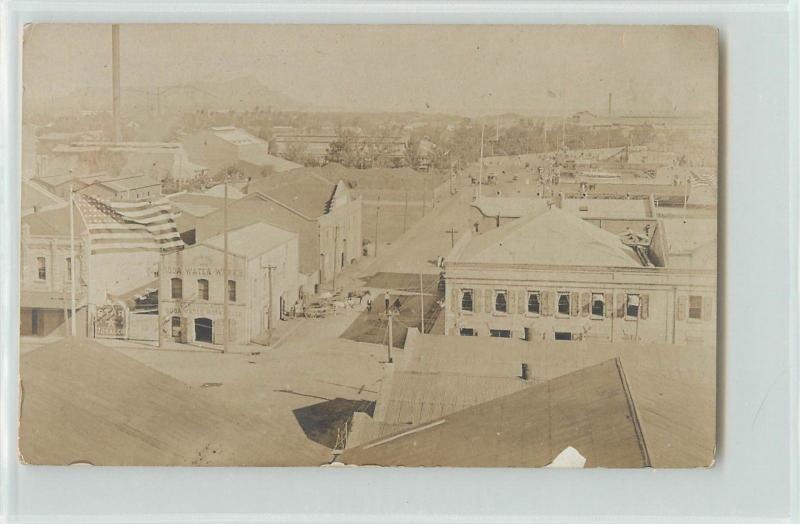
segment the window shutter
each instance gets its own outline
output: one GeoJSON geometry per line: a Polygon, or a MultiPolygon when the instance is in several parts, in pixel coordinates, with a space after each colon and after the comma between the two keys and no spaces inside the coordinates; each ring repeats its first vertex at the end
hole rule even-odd
{"type": "Polygon", "coordinates": [[[515,291],[510,288],[507,292],[507,312],[510,314],[515,314],[516,312],[515,291]]]}
{"type": "Polygon", "coordinates": [[[640,309],[639,307],[640,318],[643,320],[647,320],[649,316],[649,294],[642,294],[640,297],[640,309]]]}
{"type": "Polygon", "coordinates": [[[540,296],[541,303],[540,306],[541,311],[541,315],[546,316],[551,315],[550,304],[551,306],[552,296],[551,298],[552,292],[550,291],[543,291],[540,296]]]}
{"type": "Polygon", "coordinates": [[[678,296],[677,301],[676,312],[675,312],[677,320],[682,321],[686,319],[687,307],[687,297],[682,295],[683,296],[678,296]]]}
{"type": "Polygon", "coordinates": [[[606,318],[611,318],[611,314],[614,309],[614,296],[610,293],[603,293],[603,311],[605,314],[606,318]]]}
{"type": "Polygon", "coordinates": [[[589,315],[591,308],[591,293],[581,293],[581,315],[585,317],[589,315]]]}
{"type": "Polygon", "coordinates": [[[713,304],[713,297],[703,297],[703,321],[711,321],[713,316],[712,312],[713,304]]]}
{"type": "Polygon", "coordinates": [[[579,299],[580,301],[580,296],[578,292],[573,292],[569,294],[570,306],[570,316],[578,316],[580,312],[580,306],[579,299]]]}
{"type": "Polygon", "coordinates": [[[485,302],[484,304],[486,313],[492,313],[494,309],[494,294],[491,289],[487,289],[484,294],[484,298],[485,302]]]}
{"type": "Polygon", "coordinates": [[[622,294],[617,294],[616,298],[617,318],[625,318],[626,314],[626,305],[627,307],[626,299],[626,295],[622,294]]]}

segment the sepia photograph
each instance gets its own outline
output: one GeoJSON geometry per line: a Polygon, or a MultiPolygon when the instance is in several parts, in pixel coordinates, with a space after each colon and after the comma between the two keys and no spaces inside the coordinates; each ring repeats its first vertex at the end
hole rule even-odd
{"type": "Polygon", "coordinates": [[[718,30],[710,26],[513,25],[98,24],[36,23],[25,26],[22,51],[19,345],[20,391],[19,460],[24,464],[99,466],[359,466],[547,468],[706,468],[714,465],[716,451],[718,294],[718,30]]]}

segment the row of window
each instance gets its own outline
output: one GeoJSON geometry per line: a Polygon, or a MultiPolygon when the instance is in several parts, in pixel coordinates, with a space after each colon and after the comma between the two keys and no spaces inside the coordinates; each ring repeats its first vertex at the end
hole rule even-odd
{"type": "MultiPolygon", "coordinates": [[[[606,310],[605,297],[603,293],[591,293],[591,316],[596,317],[604,317],[606,310]]],[[[640,310],[640,294],[626,294],[626,300],[625,313],[627,317],[635,318],[639,316],[640,310]]],[[[527,313],[535,315],[541,314],[541,291],[527,291],[527,313]]],[[[506,290],[494,290],[494,312],[504,314],[508,312],[508,295],[506,290]]],[[[572,307],[570,292],[558,292],[557,313],[561,315],[570,316],[572,307]]],[[[465,312],[473,312],[475,307],[474,296],[474,291],[470,289],[462,289],[461,310],[465,312]]]]}
{"type": "MultiPolygon", "coordinates": [[[[624,312],[625,318],[646,318],[646,313],[643,309],[643,296],[639,294],[625,294],[624,312]]],[[[688,295],[688,318],[694,320],[703,320],[705,311],[707,317],[710,313],[710,300],[704,307],[704,298],[700,295],[688,295]]],[[[577,294],[564,291],[557,293],[557,301],[556,310],[558,315],[568,316],[577,314],[574,309],[578,305],[572,303],[577,294]]],[[[591,293],[590,304],[590,315],[595,318],[603,318],[606,314],[606,308],[611,306],[606,304],[606,295],[602,293],[591,293]]],[[[527,291],[526,313],[534,315],[542,315],[542,293],[538,291],[527,291]]],[[[508,314],[508,290],[494,290],[493,313],[508,314]]],[[[461,289],[461,312],[475,312],[474,289],[461,289]]],[[[646,310],[648,304],[644,304],[646,310]]]]}
{"type": "MultiPolygon", "coordinates": [[[[210,296],[209,289],[209,281],[206,279],[197,279],[197,300],[208,301],[210,296]]],[[[178,277],[171,278],[171,299],[183,299],[183,280],[178,277]]],[[[232,302],[236,302],[236,281],[228,279],[227,284],[228,300],[232,302]]]]}
{"type": "MultiPolygon", "coordinates": [[[[512,331],[507,329],[489,329],[489,333],[490,337],[501,338],[511,338],[512,334],[512,331]]],[[[554,340],[573,340],[573,334],[570,332],[557,332],[554,333],[554,340]]],[[[473,328],[461,327],[459,333],[462,336],[478,336],[478,332],[473,328]]],[[[529,335],[528,328],[525,328],[525,334],[524,338],[527,339],[529,335]]]]}
{"type": "MultiPolygon", "coordinates": [[[[46,257],[37,257],[36,259],[37,271],[36,275],[38,280],[44,281],[47,280],[47,276],[48,270],[47,265],[47,261],[46,257]]],[[[71,257],[65,257],[65,272],[67,281],[71,281],[72,276],[72,261],[71,257]]]]}

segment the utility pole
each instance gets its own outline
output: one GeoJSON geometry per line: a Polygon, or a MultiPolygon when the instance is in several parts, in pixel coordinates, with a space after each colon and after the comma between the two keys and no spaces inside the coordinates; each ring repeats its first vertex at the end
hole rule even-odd
{"type": "Polygon", "coordinates": [[[70,267],[71,285],[71,308],[70,331],[72,336],[77,336],[76,321],[76,292],[75,269],[75,249],[74,214],[74,193],[72,183],[70,183],[70,205],[69,209],[70,215],[70,267]]]}
{"type": "Polygon", "coordinates": [[[376,258],[378,254],[378,226],[379,222],[380,200],[381,198],[379,194],[378,199],[378,201],[376,211],[375,235],[375,252],[374,254],[376,258]]]}
{"type": "Polygon", "coordinates": [[[272,342],[273,326],[273,287],[272,272],[277,266],[268,265],[266,269],[268,270],[268,296],[269,304],[267,320],[268,340],[266,345],[271,346],[272,342]]]}
{"type": "Polygon", "coordinates": [[[483,165],[484,143],[485,123],[482,127],[481,140],[480,154],[479,175],[478,193],[478,197],[482,197],[482,183],[483,165]]]}
{"type": "Polygon", "coordinates": [[[339,227],[335,226],[334,248],[333,251],[333,266],[332,285],[334,293],[336,289],[336,277],[337,267],[339,264],[339,260],[337,252],[338,244],[338,237],[339,227]]]}
{"type": "Polygon", "coordinates": [[[403,231],[405,234],[406,230],[407,221],[408,203],[408,189],[406,189],[405,192],[405,204],[404,208],[403,225],[403,231]]]}
{"type": "Polygon", "coordinates": [[[393,337],[392,326],[393,314],[389,311],[387,311],[388,325],[388,338],[387,347],[388,359],[388,363],[393,363],[392,356],[392,335],[393,337]]]}
{"type": "Polygon", "coordinates": [[[223,313],[223,353],[228,353],[229,302],[228,263],[228,173],[224,173],[224,192],[223,215],[223,242],[224,246],[223,277],[224,300],[223,313]]]}
{"type": "Polygon", "coordinates": [[[425,215],[426,201],[427,182],[427,178],[423,178],[423,185],[424,185],[423,189],[422,198],[422,217],[426,216],[425,215]]]}
{"type": "Polygon", "coordinates": [[[444,232],[452,234],[451,235],[451,248],[455,247],[454,246],[454,236],[457,232],[458,231],[453,228],[452,227],[448,230],[444,232]]]}
{"type": "Polygon", "coordinates": [[[425,320],[424,322],[425,316],[424,302],[423,287],[423,278],[422,273],[419,273],[420,297],[420,316],[421,322],[420,333],[421,335],[425,333],[425,320]]]}
{"type": "Polygon", "coordinates": [[[547,126],[548,124],[546,116],[544,121],[543,144],[543,153],[547,153],[548,149],[547,138],[547,126]]]}

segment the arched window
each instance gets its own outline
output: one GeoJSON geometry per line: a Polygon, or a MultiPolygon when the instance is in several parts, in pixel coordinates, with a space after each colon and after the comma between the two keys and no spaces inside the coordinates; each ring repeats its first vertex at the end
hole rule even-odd
{"type": "Polygon", "coordinates": [[[171,297],[174,299],[182,299],[182,278],[175,277],[171,279],[171,297]]]}
{"type": "Polygon", "coordinates": [[[501,313],[507,313],[507,304],[506,291],[501,290],[496,292],[495,297],[495,311],[501,313]]]}
{"type": "Polygon", "coordinates": [[[464,311],[473,311],[473,293],[471,289],[462,289],[461,310],[464,311]]]}
{"type": "Polygon", "coordinates": [[[540,297],[538,292],[529,292],[528,297],[528,302],[527,307],[528,313],[535,314],[540,314],[540,297]]]}
{"type": "Polygon", "coordinates": [[[558,301],[558,313],[562,315],[570,315],[570,300],[569,293],[560,293],[558,301]]]}
{"type": "Polygon", "coordinates": [[[207,279],[198,279],[197,283],[198,285],[198,298],[205,301],[209,300],[209,283],[207,279]]]}

